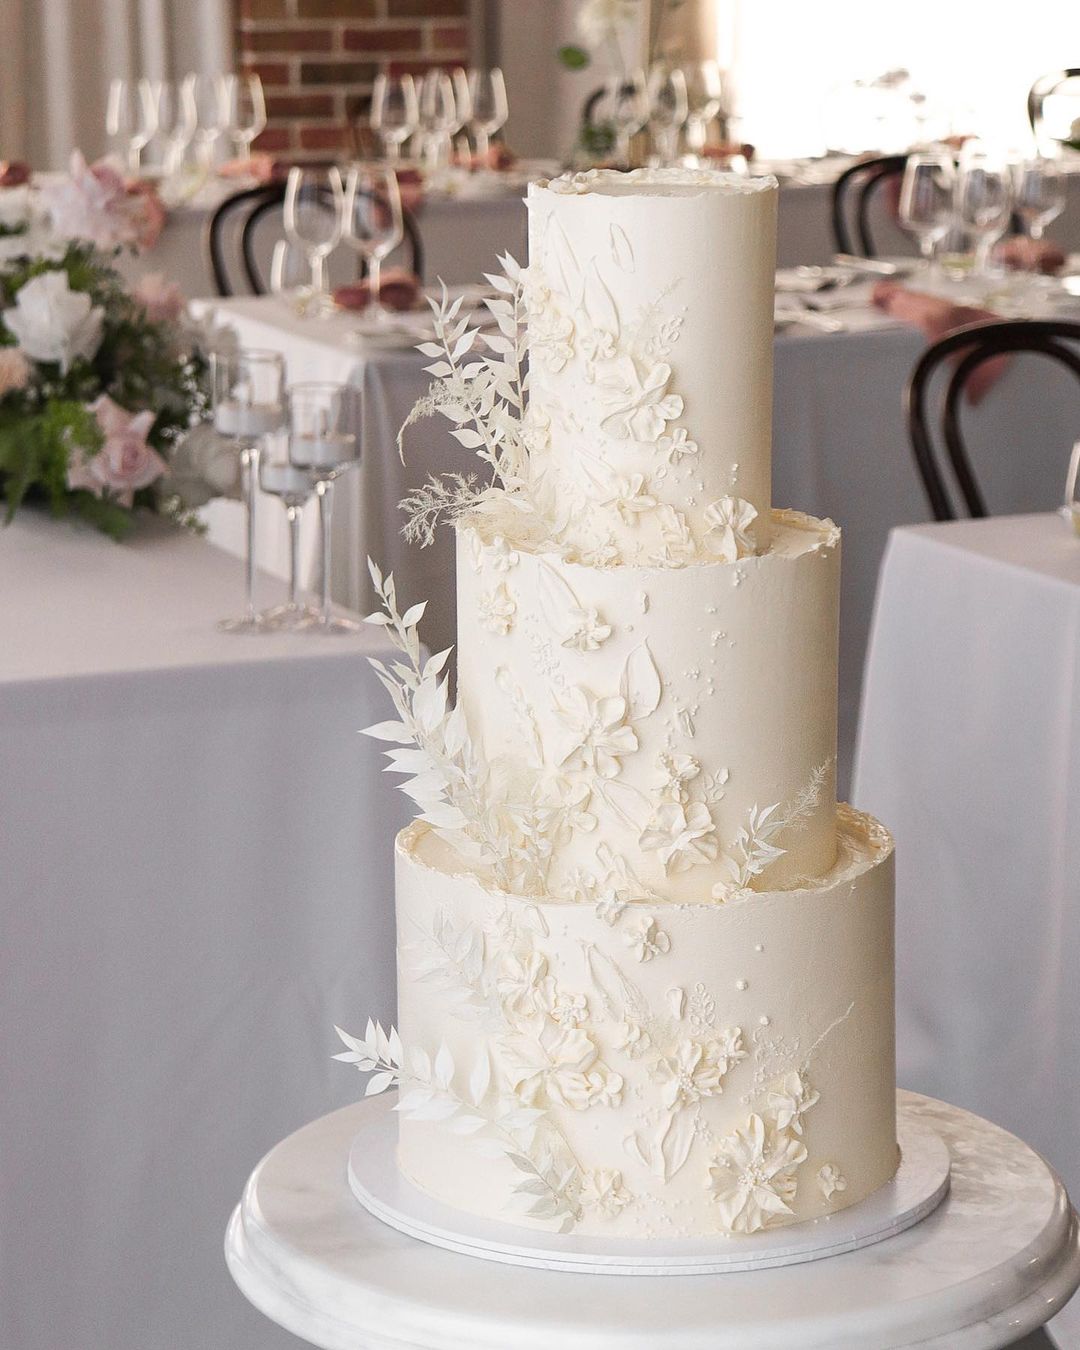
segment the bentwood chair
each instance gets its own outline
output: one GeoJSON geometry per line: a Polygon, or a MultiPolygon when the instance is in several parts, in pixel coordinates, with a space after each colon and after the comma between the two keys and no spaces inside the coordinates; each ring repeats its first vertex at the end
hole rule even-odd
{"type": "Polygon", "coordinates": [[[236,294],[234,269],[230,267],[230,255],[235,253],[235,245],[238,237],[243,238],[243,231],[252,212],[267,203],[282,203],[284,198],[284,186],[280,184],[265,184],[241,190],[224,199],[212,213],[205,226],[204,245],[217,292],[222,298],[236,294]]]}
{"type": "Polygon", "coordinates": [[[987,361],[1015,353],[1032,353],[1051,357],[1071,371],[1080,382],[1080,323],[1054,320],[1003,320],[968,325],[930,345],[920,358],[906,386],[904,398],[905,414],[915,462],[935,520],[947,521],[959,518],[952,502],[956,492],[969,517],[985,517],[990,513],[975,475],[960,425],[961,398],[967,383],[975,371],[987,361]],[[952,365],[938,408],[943,457],[931,432],[930,387],[935,375],[946,362],[952,365]],[[940,462],[946,461],[956,488],[951,494],[940,462]]]}
{"type": "Polygon", "coordinates": [[[903,174],[907,157],[903,155],[890,155],[858,162],[844,170],[834,184],[831,209],[833,234],[837,252],[871,258],[876,255],[869,220],[869,209],[875,192],[890,178],[903,174]]]}

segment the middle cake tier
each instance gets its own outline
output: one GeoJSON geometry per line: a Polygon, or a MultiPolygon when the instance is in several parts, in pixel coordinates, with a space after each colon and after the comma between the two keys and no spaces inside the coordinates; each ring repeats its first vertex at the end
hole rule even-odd
{"type": "Polygon", "coordinates": [[[542,841],[546,872],[538,881],[551,896],[582,901],[655,897],[675,901],[724,900],[745,890],[780,890],[828,872],[836,857],[835,769],[840,545],[836,525],[792,512],[775,511],[769,551],[734,562],[707,562],[676,569],[622,565],[595,569],[485,532],[482,522],[458,529],[458,696],[474,747],[488,765],[490,794],[542,841]]]}

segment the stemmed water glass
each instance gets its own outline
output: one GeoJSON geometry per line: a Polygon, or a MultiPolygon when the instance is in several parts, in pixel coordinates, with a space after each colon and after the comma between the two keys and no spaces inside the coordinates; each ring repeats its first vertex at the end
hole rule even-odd
{"type": "Polygon", "coordinates": [[[229,130],[239,157],[245,160],[250,159],[252,143],[266,127],[267,117],[264,93],[261,79],[257,73],[227,75],[225,82],[225,96],[227,101],[229,130]]]}
{"type": "Polygon", "coordinates": [[[369,314],[376,323],[384,322],[389,315],[380,299],[382,262],[401,243],[404,236],[403,212],[396,170],[384,166],[356,164],[349,171],[343,216],[343,240],[367,263],[370,298],[369,314]]]}
{"type": "Polygon", "coordinates": [[[640,69],[628,74],[613,75],[608,81],[606,102],[607,114],[616,131],[616,160],[625,167],[629,167],[631,142],[634,135],[645,125],[649,110],[648,93],[644,74],[640,69]]]}
{"type": "Polygon", "coordinates": [[[302,249],[288,238],[276,240],[272,254],[269,279],[270,292],[285,303],[291,305],[298,315],[304,314],[311,299],[310,269],[302,249]]]}
{"type": "Polygon", "coordinates": [[[1031,239],[1038,240],[1043,237],[1046,227],[1061,214],[1065,206],[1065,187],[1059,168],[1052,160],[1040,157],[1017,164],[1015,179],[1015,209],[1031,239]]]}
{"type": "Polygon", "coordinates": [[[314,484],[319,504],[321,548],[321,601],[319,615],[313,626],[315,632],[330,634],[355,633],[361,626],[353,620],[331,614],[330,596],[333,492],[336,479],[356,463],[359,457],[359,445],[356,435],[348,429],[350,392],[346,386],[324,383],[303,383],[291,387],[289,393],[289,457],[294,466],[308,472],[314,484]]]}
{"type": "Polygon", "coordinates": [[[165,142],[162,170],[167,177],[177,174],[182,166],[185,152],[195,133],[197,121],[195,111],[191,103],[184,95],[183,86],[171,81],[158,81],[151,84],[151,96],[154,108],[157,133],[165,142]]]}
{"type": "Polygon", "coordinates": [[[684,67],[687,87],[688,113],[686,124],[686,140],[689,149],[700,165],[707,144],[709,127],[722,110],[723,84],[720,68],[716,61],[709,59],[684,67]]]}
{"type": "Polygon", "coordinates": [[[344,203],[344,188],[339,170],[334,166],[326,168],[295,166],[289,171],[284,206],[284,225],[288,240],[302,249],[310,266],[312,291],[320,304],[326,292],[325,260],[341,240],[344,203]]]}
{"type": "Polygon", "coordinates": [[[289,536],[289,574],[287,602],[258,615],[261,627],[268,630],[296,630],[307,626],[317,618],[316,610],[298,601],[300,527],[303,508],[314,490],[314,481],[309,470],[295,466],[288,456],[288,436],[277,433],[269,437],[260,455],[258,471],[259,486],[263,492],[278,497],[285,507],[289,536]]]}
{"type": "Polygon", "coordinates": [[[246,518],[245,610],[242,618],[222,621],[218,628],[228,633],[248,633],[260,631],[260,624],[255,607],[255,518],[260,448],[263,438],[284,425],[284,362],[280,353],[255,349],[243,349],[236,353],[211,353],[211,372],[214,428],[221,437],[233,441],[240,455],[246,518]]]}
{"type": "Polygon", "coordinates": [[[650,130],[660,166],[669,167],[677,162],[679,135],[687,119],[689,108],[686,78],[681,68],[658,63],[651,68],[648,83],[648,118],[650,130]]]}
{"type": "Polygon", "coordinates": [[[462,66],[456,66],[451,73],[451,77],[454,94],[455,114],[454,124],[450,129],[451,148],[454,148],[457,138],[465,127],[472,121],[472,97],[468,72],[462,66]]]}
{"type": "Polygon", "coordinates": [[[205,171],[212,169],[218,140],[229,128],[230,118],[226,79],[223,75],[208,75],[193,73],[188,75],[183,84],[183,95],[188,105],[188,115],[194,126],[194,135],[199,163],[205,171]]]}
{"type": "Polygon", "coordinates": [[[922,255],[928,265],[932,263],[936,246],[948,233],[954,222],[954,208],[953,199],[955,175],[952,157],[946,154],[918,153],[908,157],[902,181],[899,202],[899,220],[903,228],[916,238],[922,255]]]}
{"type": "Polygon", "coordinates": [[[419,124],[423,137],[423,151],[429,171],[436,171],[449,161],[454,131],[459,126],[453,81],[443,69],[432,69],[422,77],[419,92],[419,124]]]}
{"type": "Polygon", "coordinates": [[[376,77],[371,101],[370,126],[381,138],[386,158],[393,162],[400,161],[403,146],[418,129],[420,117],[419,104],[415,80],[411,74],[397,75],[381,73],[376,77]]]}
{"type": "Polygon", "coordinates": [[[491,68],[471,68],[468,73],[468,81],[470,100],[469,125],[475,140],[477,158],[482,168],[487,166],[491,137],[505,125],[509,115],[509,109],[503,72],[499,67],[491,68]]]}
{"type": "Polygon", "coordinates": [[[111,81],[108,92],[106,112],[106,132],[112,140],[123,143],[125,162],[130,173],[139,173],[142,152],[153,137],[157,129],[157,110],[153,87],[147,79],[131,80],[118,78],[111,81]]]}

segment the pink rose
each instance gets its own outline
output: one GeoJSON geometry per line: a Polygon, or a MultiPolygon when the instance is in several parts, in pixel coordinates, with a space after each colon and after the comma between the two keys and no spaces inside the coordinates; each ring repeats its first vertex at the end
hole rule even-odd
{"type": "Polygon", "coordinates": [[[41,198],[57,234],[64,238],[82,240],[107,251],[126,246],[135,249],[149,248],[156,241],[165,219],[164,209],[152,187],[137,186],[131,190],[117,166],[105,159],[89,166],[79,150],[72,153],[69,176],[55,183],[47,183],[41,190],[41,198]]]}
{"type": "Polygon", "coordinates": [[[102,395],[90,406],[104,435],[104,443],[99,451],[89,459],[82,454],[70,464],[67,477],[68,488],[85,489],[100,498],[106,491],[122,505],[130,507],[136,491],[149,485],[166,472],[167,464],[147,443],[146,439],[156,416],[149,410],[133,414],[122,408],[106,395],[102,395]]]}
{"type": "Polygon", "coordinates": [[[0,348],[0,400],[9,393],[19,391],[25,388],[29,382],[31,371],[30,363],[20,349],[12,347],[0,348]]]}
{"type": "Polygon", "coordinates": [[[138,281],[133,292],[134,298],[143,306],[148,320],[157,323],[177,323],[185,307],[184,297],[178,285],[167,280],[162,272],[154,272],[143,275],[138,281]]]}
{"type": "Polygon", "coordinates": [[[167,213],[154,184],[147,181],[137,180],[127,185],[127,193],[134,227],[136,232],[135,247],[140,251],[145,251],[155,246],[166,223],[167,213]]]}

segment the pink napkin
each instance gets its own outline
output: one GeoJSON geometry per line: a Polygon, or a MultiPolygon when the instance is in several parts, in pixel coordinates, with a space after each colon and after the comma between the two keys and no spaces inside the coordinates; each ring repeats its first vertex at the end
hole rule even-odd
{"type": "Polygon", "coordinates": [[[0,187],[7,188],[22,186],[29,182],[31,175],[30,165],[21,161],[0,161],[0,187]]]}
{"type": "MultiPolygon", "coordinates": [[[[416,307],[421,291],[420,281],[414,274],[403,268],[388,268],[383,272],[380,285],[380,299],[387,308],[404,312],[416,307]]],[[[352,311],[363,311],[371,301],[371,294],[368,280],[336,287],[333,293],[334,302],[342,308],[352,311]]]]}
{"type": "MultiPolygon", "coordinates": [[[[893,281],[881,281],[875,285],[872,295],[874,305],[901,322],[920,330],[932,343],[972,323],[995,321],[999,316],[988,310],[954,303],[945,299],[909,289],[893,281]]],[[[1008,364],[1009,357],[998,357],[981,364],[967,382],[965,391],[968,402],[976,406],[1003,373],[1008,364]]]]}
{"type": "Polygon", "coordinates": [[[158,240],[167,220],[166,209],[158,193],[156,184],[149,180],[131,179],[125,183],[127,196],[141,199],[142,207],[138,244],[140,251],[152,248],[158,240]]]}
{"type": "Polygon", "coordinates": [[[222,179],[252,179],[261,184],[269,184],[287,176],[288,166],[267,153],[259,153],[246,158],[232,159],[218,166],[217,173],[222,179]]]}
{"type": "Polygon", "coordinates": [[[1019,235],[999,242],[992,253],[996,261],[1011,269],[1053,275],[1057,274],[1066,263],[1066,255],[1058,245],[1048,240],[1036,240],[1019,235]]]}
{"type": "Polygon", "coordinates": [[[472,171],[483,170],[490,170],[498,172],[507,171],[517,164],[517,155],[501,141],[490,144],[486,157],[475,154],[456,157],[456,162],[472,171]]]}

